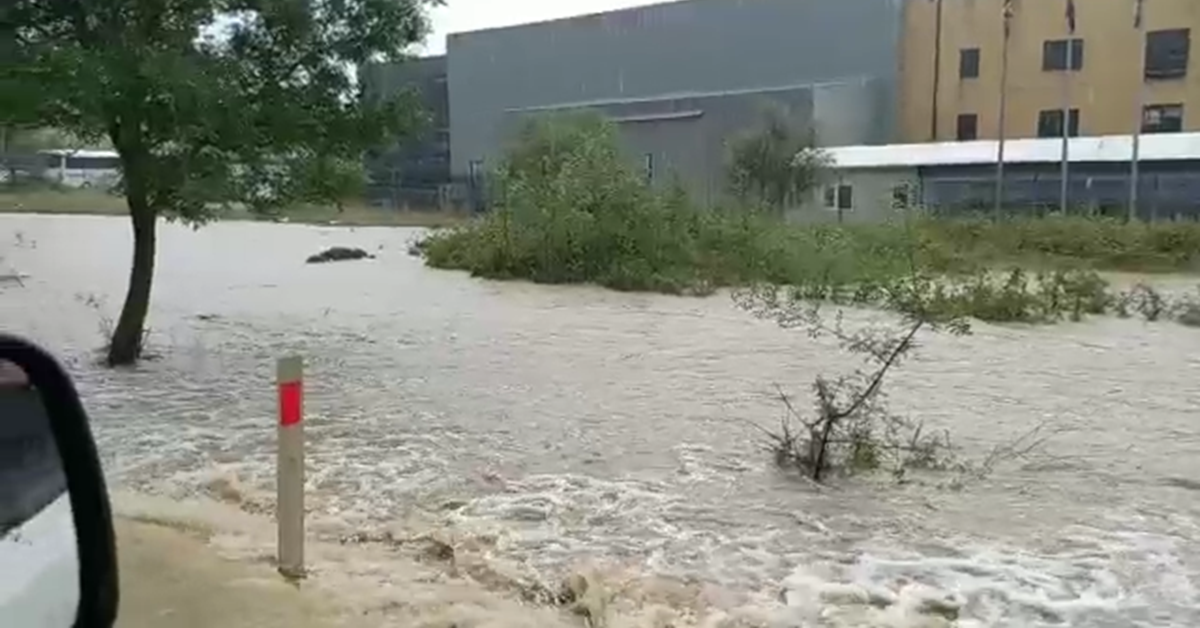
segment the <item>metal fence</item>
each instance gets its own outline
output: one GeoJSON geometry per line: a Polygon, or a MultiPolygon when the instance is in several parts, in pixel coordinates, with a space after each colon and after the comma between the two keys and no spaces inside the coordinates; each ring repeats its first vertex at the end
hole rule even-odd
{"type": "MultiPolygon", "coordinates": [[[[1200,220],[1200,169],[1175,168],[1170,170],[1143,172],[1139,178],[1136,218],[1146,221],[1185,220],[1191,221],[1200,220]]],[[[942,215],[993,211],[995,203],[995,170],[968,172],[964,171],[941,173],[932,170],[921,174],[920,197],[924,206],[942,215]]],[[[1107,168],[1092,170],[1082,169],[1070,175],[1068,209],[1071,214],[1127,218],[1131,178],[1128,173],[1107,168]]],[[[1006,173],[1003,188],[1003,212],[1010,214],[1042,215],[1061,212],[1061,176],[1058,172],[1019,171],[1006,173]]]]}
{"type": "Polygon", "coordinates": [[[12,152],[2,152],[0,156],[0,189],[9,189],[52,185],[46,175],[49,169],[49,163],[44,155],[40,155],[36,153],[12,152]]]}
{"type": "Polygon", "coordinates": [[[485,211],[488,206],[483,184],[465,177],[439,181],[403,181],[389,182],[371,181],[366,190],[366,197],[369,204],[382,208],[407,211],[446,211],[479,213],[485,211]]]}

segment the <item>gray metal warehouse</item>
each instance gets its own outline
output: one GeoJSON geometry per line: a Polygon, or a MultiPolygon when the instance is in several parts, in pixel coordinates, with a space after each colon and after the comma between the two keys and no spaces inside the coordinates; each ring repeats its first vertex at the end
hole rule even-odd
{"type": "Polygon", "coordinates": [[[686,0],[600,14],[451,35],[446,42],[451,172],[456,177],[482,175],[501,154],[515,118],[529,113],[595,109],[617,122],[630,159],[648,168],[655,180],[666,180],[675,173],[699,202],[716,202],[724,190],[725,142],[731,135],[756,123],[763,104],[774,103],[789,109],[794,117],[812,126],[825,146],[882,144],[893,140],[903,0],[686,0]]]}

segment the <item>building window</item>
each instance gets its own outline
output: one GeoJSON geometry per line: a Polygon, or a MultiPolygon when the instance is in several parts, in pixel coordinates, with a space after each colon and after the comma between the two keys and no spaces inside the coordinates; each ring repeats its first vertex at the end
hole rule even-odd
{"type": "Polygon", "coordinates": [[[977,122],[977,114],[961,114],[957,117],[956,134],[957,141],[968,141],[977,139],[978,135],[977,122]]]}
{"type": "MultiPolygon", "coordinates": [[[[1053,109],[1051,110],[1044,110],[1039,113],[1037,129],[1037,136],[1041,138],[1048,138],[1063,137],[1063,109],[1053,109]]],[[[1079,137],[1079,109],[1069,109],[1068,135],[1072,137],[1079,137]]]]}
{"type": "Polygon", "coordinates": [[[1185,77],[1187,73],[1190,50],[1190,28],[1154,31],[1146,34],[1144,75],[1145,79],[1173,79],[1185,77]]]}
{"type": "Polygon", "coordinates": [[[645,180],[648,184],[653,182],[654,178],[654,157],[653,153],[644,153],[643,167],[645,180]]]}
{"type": "Polygon", "coordinates": [[[959,75],[961,79],[978,78],[980,71],[980,51],[978,48],[960,49],[960,62],[959,75]]]}
{"type": "Polygon", "coordinates": [[[852,186],[844,184],[840,184],[837,189],[837,210],[848,210],[853,208],[853,193],[852,186]]]}
{"type": "Polygon", "coordinates": [[[1160,104],[1145,106],[1143,113],[1142,133],[1180,133],[1183,129],[1184,106],[1180,104],[1160,104]]]}
{"type": "Polygon", "coordinates": [[[837,204],[837,196],[838,190],[837,186],[825,186],[824,191],[824,206],[827,208],[836,208],[837,204]]]}
{"type": "Polygon", "coordinates": [[[1048,40],[1044,42],[1043,51],[1043,71],[1063,71],[1067,69],[1068,63],[1068,56],[1070,56],[1070,71],[1078,71],[1082,69],[1084,56],[1084,41],[1078,38],[1067,40],[1048,40]]]}
{"type": "Polygon", "coordinates": [[[900,184],[892,187],[892,208],[905,209],[909,207],[911,202],[910,186],[907,184],[900,184]]]}

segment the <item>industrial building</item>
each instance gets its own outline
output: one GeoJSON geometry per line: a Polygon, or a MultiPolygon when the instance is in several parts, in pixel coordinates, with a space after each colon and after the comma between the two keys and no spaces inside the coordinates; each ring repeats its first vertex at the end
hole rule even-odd
{"type": "Polygon", "coordinates": [[[449,102],[445,55],[410,60],[396,64],[376,64],[364,66],[359,70],[359,81],[364,86],[368,98],[387,96],[408,89],[413,91],[430,117],[429,123],[417,135],[390,149],[368,156],[366,162],[368,177],[367,198],[375,204],[395,208],[434,208],[445,204],[451,178],[449,102]]]}
{"type": "Polygon", "coordinates": [[[899,51],[904,0],[684,0],[607,13],[451,35],[447,42],[451,171],[478,180],[502,153],[511,131],[524,115],[595,109],[617,122],[631,161],[642,166],[653,180],[679,179],[698,202],[716,203],[725,191],[725,143],[734,133],[756,125],[761,108],[771,104],[787,109],[798,122],[812,127],[824,145],[878,145],[895,139],[899,51]]]}
{"type": "MultiPolygon", "coordinates": [[[[374,160],[377,189],[413,188],[415,181],[444,181],[439,197],[444,202],[447,188],[479,207],[484,175],[496,164],[517,125],[529,115],[585,110],[599,112],[617,124],[628,158],[653,181],[681,181],[695,200],[712,206],[723,199],[728,140],[758,123],[762,109],[773,104],[814,130],[821,145],[848,156],[900,141],[886,155],[926,155],[928,163],[881,161],[841,170],[837,176],[853,176],[852,200],[823,188],[806,208],[812,220],[837,214],[852,221],[871,214],[879,198],[895,205],[894,180],[918,183],[912,202],[961,208],[990,202],[994,195],[996,144],[1000,131],[1001,100],[1005,101],[1004,132],[1010,140],[1004,202],[1035,207],[1057,201],[1059,149],[1041,142],[1034,158],[1021,151],[1025,139],[1071,136],[1127,135],[1139,124],[1150,148],[1159,142],[1150,136],[1200,130],[1200,79],[1190,69],[1190,32],[1200,24],[1200,2],[1193,0],[1147,0],[1139,22],[1133,21],[1137,0],[1074,0],[1073,29],[1063,0],[681,0],[619,11],[450,35],[445,56],[364,71],[376,89],[386,92],[416,85],[434,109],[438,128],[411,147],[374,160]],[[940,156],[976,154],[969,163],[940,156]],[[931,143],[932,153],[906,144],[931,143]],[[1005,6],[1012,8],[1005,37],[1005,6]]],[[[1108,159],[1090,160],[1086,141],[1075,156],[1072,141],[1070,203],[1103,209],[1120,205],[1128,190],[1127,167],[1108,159]]],[[[1154,215],[1189,215],[1191,205],[1180,194],[1192,189],[1189,160],[1159,159],[1147,147],[1142,212],[1154,215]]],[[[1101,137],[1107,147],[1128,140],[1101,137]]]]}
{"type": "Polygon", "coordinates": [[[905,5],[899,113],[901,142],[995,139],[1000,136],[1001,80],[1004,74],[1004,135],[1009,138],[1061,137],[1065,117],[1068,134],[1080,136],[1131,134],[1139,123],[1144,133],[1200,131],[1200,72],[1191,70],[1190,33],[1200,28],[1200,0],[1074,0],[1073,33],[1067,0],[912,0],[905,5]],[[1010,1],[1009,37],[1004,36],[1004,5],[1010,1]],[[1138,5],[1142,7],[1140,24],[1135,17],[1138,5]]]}
{"type": "MultiPolygon", "coordinates": [[[[947,212],[991,211],[994,202],[998,140],[829,148],[831,163],[825,185],[813,192],[807,202],[788,214],[792,221],[875,222],[897,217],[904,212],[921,207],[947,212]]],[[[1138,217],[1143,220],[1200,219],[1200,133],[1146,135],[1140,140],[1138,217]]],[[[1131,177],[1130,160],[1133,148],[1131,135],[1071,138],[1069,179],[1071,210],[1097,215],[1126,216],[1131,177]]],[[[1056,211],[1059,207],[1061,184],[1061,139],[1033,139],[1007,140],[1005,148],[1004,211],[1056,211]]]]}

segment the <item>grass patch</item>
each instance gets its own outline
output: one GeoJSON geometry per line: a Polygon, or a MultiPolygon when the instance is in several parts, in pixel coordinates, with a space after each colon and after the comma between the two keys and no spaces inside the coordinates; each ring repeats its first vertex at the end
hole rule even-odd
{"type": "MultiPolygon", "coordinates": [[[[340,210],[333,206],[302,205],[288,209],[284,214],[286,222],[323,225],[418,227],[437,228],[464,224],[469,218],[466,214],[442,211],[410,211],[382,209],[352,202],[340,210]]],[[[80,190],[40,187],[31,189],[4,191],[0,192],[0,213],[28,213],[70,215],[100,215],[127,216],[128,210],[123,197],[95,190],[80,190]]],[[[243,210],[232,210],[220,217],[224,220],[272,221],[243,210]]]]}

